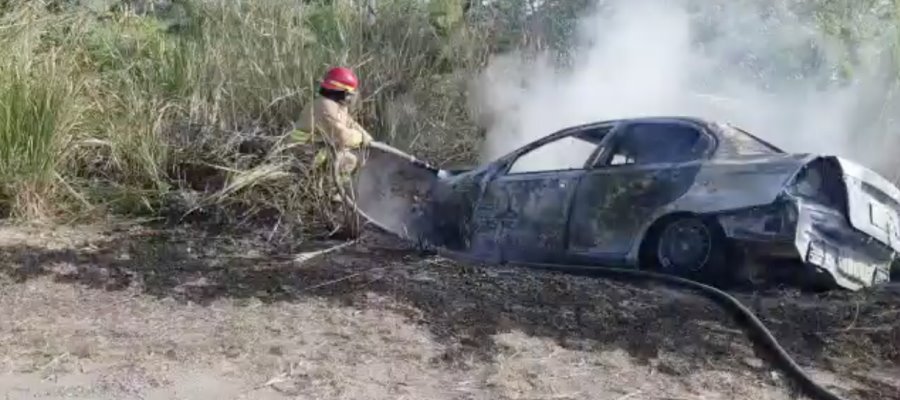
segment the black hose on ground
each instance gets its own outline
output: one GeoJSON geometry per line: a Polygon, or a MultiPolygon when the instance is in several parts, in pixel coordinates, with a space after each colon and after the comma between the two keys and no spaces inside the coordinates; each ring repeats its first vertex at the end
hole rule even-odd
{"type": "MultiPolygon", "coordinates": [[[[731,312],[732,316],[743,318],[744,326],[751,331],[750,337],[756,344],[770,352],[774,362],[789,378],[796,382],[803,393],[814,400],[845,400],[814,381],[796,362],[781,345],[772,333],[756,315],[736,298],[724,291],[709,285],[676,276],[636,269],[571,265],[516,263],[530,268],[555,271],[572,272],[578,271],[591,274],[614,278],[625,278],[646,281],[655,281],[675,287],[690,289],[698,292],[715,303],[731,312]]],[[[468,259],[455,253],[437,249],[437,254],[452,259],[468,259]]],[[[390,231],[377,225],[382,230],[391,234],[390,231]]]]}
{"type": "Polygon", "coordinates": [[[795,361],[780,344],[771,332],[757,316],[737,299],[723,290],[695,281],[675,276],[643,270],[620,268],[568,265],[542,264],[529,264],[520,265],[538,269],[568,271],[572,272],[579,271],[603,276],[655,281],[672,286],[695,290],[737,316],[743,317],[746,322],[746,326],[752,331],[751,339],[759,342],[762,347],[770,351],[776,363],[788,377],[797,382],[802,392],[814,400],[845,400],[814,381],[795,361]]]}

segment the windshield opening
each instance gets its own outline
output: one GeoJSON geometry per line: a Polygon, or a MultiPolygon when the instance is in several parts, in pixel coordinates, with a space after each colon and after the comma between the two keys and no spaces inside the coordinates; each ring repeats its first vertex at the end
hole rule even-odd
{"type": "Polygon", "coordinates": [[[717,126],[720,130],[727,143],[723,143],[727,148],[725,152],[732,155],[758,155],[779,154],[784,152],[773,145],[767,143],[744,130],[727,123],[718,123],[717,126]]]}

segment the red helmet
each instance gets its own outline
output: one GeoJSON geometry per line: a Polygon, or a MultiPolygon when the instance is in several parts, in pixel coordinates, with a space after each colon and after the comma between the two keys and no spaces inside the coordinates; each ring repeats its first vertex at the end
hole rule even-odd
{"type": "Polygon", "coordinates": [[[350,92],[355,92],[359,84],[357,76],[349,68],[341,67],[336,67],[330,69],[325,75],[321,83],[321,87],[326,89],[350,92]]]}

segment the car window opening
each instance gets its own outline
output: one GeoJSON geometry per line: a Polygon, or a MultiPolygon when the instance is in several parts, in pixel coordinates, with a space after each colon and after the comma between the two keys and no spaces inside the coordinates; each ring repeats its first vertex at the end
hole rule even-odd
{"type": "Polygon", "coordinates": [[[781,150],[759,139],[745,131],[730,124],[722,123],[713,124],[718,128],[725,139],[724,148],[721,155],[738,156],[767,155],[781,153],[781,150]]]}
{"type": "Polygon", "coordinates": [[[583,169],[605,136],[611,128],[606,126],[589,128],[544,144],[521,155],[514,161],[507,173],[512,174],[530,173],[552,171],[576,170],[583,169]]]}
{"type": "Polygon", "coordinates": [[[509,170],[509,174],[564,170],[583,169],[586,162],[596,149],[597,145],[588,141],[577,138],[573,136],[568,136],[546,144],[522,155],[514,162],[509,170]]]}
{"type": "Polygon", "coordinates": [[[706,141],[702,140],[702,134],[696,129],[686,126],[666,124],[637,124],[632,126],[616,141],[615,148],[609,159],[608,166],[640,164],[673,163],[693,161],[699,159],[707,147],[706,141]]]}

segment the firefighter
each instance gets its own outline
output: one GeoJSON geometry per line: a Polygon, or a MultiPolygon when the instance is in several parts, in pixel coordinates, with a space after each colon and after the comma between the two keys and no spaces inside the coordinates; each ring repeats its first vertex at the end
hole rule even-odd
{"type": "MultiPolygon", "coordinates": [[[[328,70],[321,81],[317,97],[303,109],[292,136],[295,142],[311,142],[318,145],[318,149],[313,159],[313,166],[320,171],[320,186],[326,181],[345,187],[359,163],[358,157],[351,151],[368,145],[374,138],[351,116],[349,106],[358,90],[359,82],[353,71],[344,67],[335,67],[328,70]],[[338,182],[333,182],[333,176],[337,174],[338,182]]],[[[331,202],[343,203],[341,195],[321,187],[325,195],[331,194],[331,202]]],[[[349,210],[345,209],[344,214],[349,219],[349,210]]],[[[346,220],[347,225],[352,229],[353,224],[346,220]]],[[[339,225],[335,227],[335,232],[341,229],[339,225]]]]}
{"type": "MultiPolygon", "coordinates": [[[[362,146],[366,146],[373,140],[371,135],[353,119],[349,111],[349,105],[358,90],[358,79],[351,69],[340,67],[330,68],[320,83],[319,96],[302,111],[300,119],[296,127],[302,137],[311,137],[322,141],[333,150],[333,166],[337,168],[342,180],[346,180],[355,170],[359,164],[357,158],[351,151],[362,146]]],[[[325,154],[323,148],[315,159],[321,160],[325,154]]]]}

